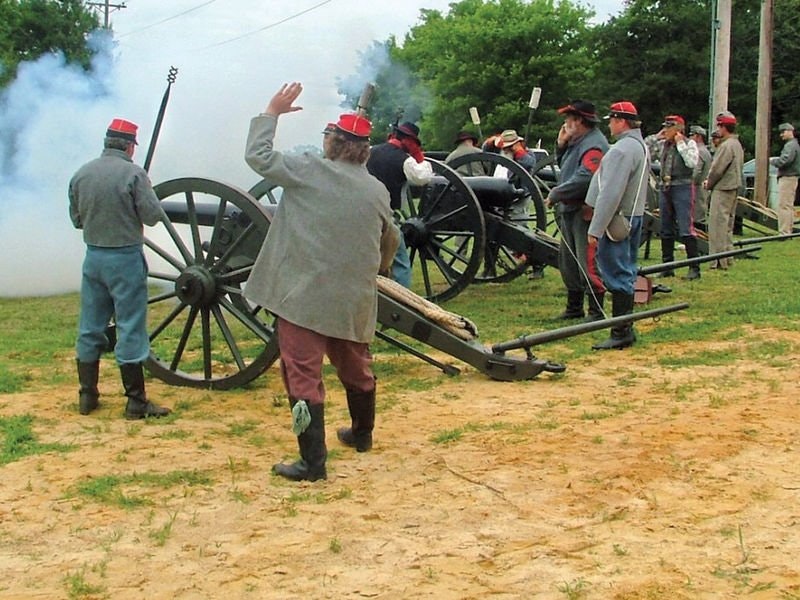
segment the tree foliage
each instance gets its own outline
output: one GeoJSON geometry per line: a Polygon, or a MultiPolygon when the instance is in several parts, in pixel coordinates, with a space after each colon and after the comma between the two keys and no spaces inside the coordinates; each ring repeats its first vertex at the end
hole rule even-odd
{"type": "MultiPolygon", "coordinates": [[[[666,114],[678,113],[691,123],[709,123],[712,13],[711,0],[627,0],[623,11],[605,23],[593,23],[593,13],[577,0],[462,0],[451,4],[448,12],[422,9],[419,24],[410,30],[400,45],[394,38],[375,45],[385,60],[379,68],[364,55],[361,73],[369,69],[380,86],[370,113],[382,135],[400,106],[406,108],[406,117],[420,122],[426,148],[449,149],[456,130],[472,127],[468,111],[472,105],[480,109],[482,133],[513,127],[523,134],[529,117],[528,100],[534,85],[543,88],[541,105],[533,114],[529,140],[543,139],[546,146],[553,143],[559,123],[556,109],[574,98],[593,100],[601,111],[613,100],[630,99],[640,108],[646,133],[655,131],[666,114]]],[[[739,118],[741,136],[746,149],[752,150],[755,123],[761,0],[734,0],[728,106],[739,118]]],[[[796,34],[800,20],[800,0],[775,0],[773,59],[773,126],[782,121],[800,121],[800,72],[795,67],[800,51],[800,40],[796,34]]]]}
{"type": "Polygon", "coordinates": [[[619,99],[630,99],[636,104],[646,129],[658,130],[665,114],[679,114],[691,122],[707,122],[710,73],[709,57],[711,22],[711,0],[631,0],[622,14],[597,27],[593,33],[601,77],[597,79],[596,98],[604,105],[619,99]]]}
{"type": "Polygon", "coordinates": [[[553,126],[554,108],[567,102],[570,97],[585,91],[585,82],[593,78],[591,58],[584,41],[591,12],[568,1],[541,0],[531,3],[515,0],[464,0],[452,6],[446,17],[435,11],[423,12],[422,23],[410,31],[397,55],[429,88],[435,100],[424,120],[426,134],[441,143],[449,144],[457,131],[470,123],[468,111],[470,106],[476,106],[482,116],[482,127],[488,131],[514,128],[523,133],[529,114],[528,103],[533,87],[541,87],[543,111],[536,111],[529,138],[536,139],[553,126]]]}
{"type": "Polygon", "coordinates": [[[91,53],[86,46],[87,35],[99,26],[97,16],[78,0],[0,0],[0,88],[13,79],[18,65],[24,61],[34,60],[44,54],[52,52],[62,52],[68,62],[79,64],[85,68],[89,68],[91,53]]]}

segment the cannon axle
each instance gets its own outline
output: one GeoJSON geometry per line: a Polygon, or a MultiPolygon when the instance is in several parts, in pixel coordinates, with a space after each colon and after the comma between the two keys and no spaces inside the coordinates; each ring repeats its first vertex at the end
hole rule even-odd
{"type": "Polygon", "coordinates": [[[179,275],[175,283],[175,290],[177,298],[185,304],[198,307],[208,307],[214,302],[217,296],[217,281],[215,277],[208,268],[198,265],[192,265],[179,275]]]}

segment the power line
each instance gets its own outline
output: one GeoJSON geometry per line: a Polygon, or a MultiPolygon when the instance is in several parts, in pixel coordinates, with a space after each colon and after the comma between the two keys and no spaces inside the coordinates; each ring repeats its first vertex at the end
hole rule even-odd
{"type": "Polygon", "coordinates": [[[175,19],[216,2],[216,0],[209,0],[203,3],[161,20],[133,31],[117,36],[118,39],[142,32],[146,30],[164,23],[175,19]]]}
{"type": "Polygon", "coordinates": [[[244,38],[254,34],[259,33],[277,26],[308,13],[322,6],[331,2],[333,0],[325,0],[309,8],[289,16],[283,19],[260,28],[223,41],[221,42],[200,48],[202,50],[221,46],[244,38]]]}

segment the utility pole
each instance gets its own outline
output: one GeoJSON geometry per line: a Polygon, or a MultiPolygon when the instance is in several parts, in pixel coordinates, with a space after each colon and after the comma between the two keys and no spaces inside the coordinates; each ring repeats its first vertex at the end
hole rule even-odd
{"type": "Polygon", "coordinates": [[[714,11],[712,23],[712,77],[711,98],[709,120],[709,132],[714,128],[716,115],[723,111],[728,110],[728,97],[730,58],[732,0],[715,0],[712,4],[714,11]]]}
{"type": "Polygon", "coordinates": [[[758,81],[757,86],[757,99],[755,133],[755,177],[753,197],[755,201],[768,207],[769,201],[769,162],[770,146],[772,89],[771,85],[772,71],[774,9],[773,0],[762,0],[761,4],[758,81]]]}
{"type": "Polygon", "coordinates": [[[118,4],[113,4],[108,0],[91,2],[86,2],[87,6],[89,6],[104,13],[104,28],[107,29],[110,27],[110,13],[116,10],[120,10],[126,8],[126,4],[122,2],[118,4]]]}

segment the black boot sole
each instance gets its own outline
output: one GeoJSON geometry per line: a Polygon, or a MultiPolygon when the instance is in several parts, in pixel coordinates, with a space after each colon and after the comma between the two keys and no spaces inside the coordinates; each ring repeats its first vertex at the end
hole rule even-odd
{"type": "Polygon", "coordinates": [[[302,461],[298,461],[290,465],[280,463],[273,465],[272,471],[277,475],[293,481],[315,481],[328,479],[326,469],[314,471],[308,468],[307,464],[302,461]]]}

